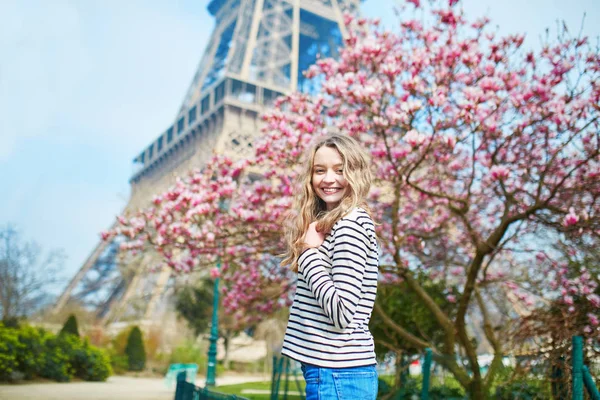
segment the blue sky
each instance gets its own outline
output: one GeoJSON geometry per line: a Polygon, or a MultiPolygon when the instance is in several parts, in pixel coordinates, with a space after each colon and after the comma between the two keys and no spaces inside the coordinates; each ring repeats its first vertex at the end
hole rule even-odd
{"type": "MultiPolygon", "coordinates": [[[[128,180],[132,172],[132,159],[172,122],[194,74],[214,23],[206,8],[208,2],[195,0],[94,0],[66,1],[1,0],[0,5],[0,213],[0,224],[13,223],[26,238],[36,241],[45,249],[63,248],[68,256],[62,276],[66,282],[72,277],[99,240],[98,233],[110,226],[115,217],[126,204],[129,194],[128,180]]],[[[554,28],[557,19],[564,19],[572,32],[579,31],[583,14],[587,12],[584,33],[595,38],[600,35],[600,2],[593,0],[560,1],[556,0],[462,0],[460,4],[470,16],[488,15],[503,33],[526,33],[525,47],[537,47],[546,27],[554,28]]],[[[363,15],[381,18],[385,26],[393,28],[397,19],[392,11],[396,1],[367,0],[362,3],[363,15]]]]}

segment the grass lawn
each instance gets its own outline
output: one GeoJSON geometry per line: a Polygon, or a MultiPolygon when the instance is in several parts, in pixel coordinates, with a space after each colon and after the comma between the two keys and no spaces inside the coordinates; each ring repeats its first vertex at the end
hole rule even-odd
{"type": "MultiPolygon", "coordinates": [[[[263,382],[254,382],[234,385],[218,386],[215,391],[222,393],[238,395],[251,400],[270,400],[271,381],[265,381],[263,382]],[[243,390],[254,390],[267,391],[263,394],[242,393],[243,390]]],[[[288,392],[298,392],[298,388],[296,384],[293,380],[290,380],[288,384],[288,392]]],[[[278,398],[283,399],[283,395],[285,391],[285,382],[281,381],[279,389],[279,394],[278,398]]],[[[288,394],[287,399],[290,400],[300,400],[301,396],[288,394]]],[[[303,379],[299,379],[300,387],[303,393],[304,391],[305,384],[303,379]]]]}

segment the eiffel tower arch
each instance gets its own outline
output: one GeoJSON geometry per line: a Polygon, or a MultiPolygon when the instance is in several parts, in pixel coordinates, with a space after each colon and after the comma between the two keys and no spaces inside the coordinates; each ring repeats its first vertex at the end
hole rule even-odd
{"type": "MultiPolygon", "coordinates": [[[[215,27],[181,106],[172,123],[134,158],[135,172],[130,179],[131,193],[125,212],[148,206],[153,195],[164,191],[173,184],[175,177],[183,175],[192,168],[201,168],[214,152],[228,155],[235,159],[246,157],[253,151],[252,145],[261,128],[260,116],[278,96],[297,91],[310,91],[315,83],[301,75],[319,56],[336,56],[345,34],[342,13],[358,13],[359,0],[212,0],[208,5],[209,12],[215,19],[215,27]]],[[[100,241],[55,303],[54,312],[59,312],[71,301],[94,309],[97,317],[106,324],[128,320],[156,321],[164,315],[175,278],[167,267],[159,271],[150,272],[157,261],[147,254],[125,261],[118,255],[118,243],[100,241]]]]}

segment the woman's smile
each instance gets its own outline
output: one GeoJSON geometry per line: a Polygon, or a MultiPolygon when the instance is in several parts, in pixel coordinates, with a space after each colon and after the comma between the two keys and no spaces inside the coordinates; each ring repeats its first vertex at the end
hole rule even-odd
{"type": "Polygon", "coordinates": [[[346,194],[348,183],[343,173],[343,168],[344,162],[341,156],[337,150],[333,148],[325,146],[317,150],[314,158],[312,180],[313,189],[318,197],[325,202],[327,210],[330,210],[337,206],[346,194]]]}
{"type": "Polygon", "coordinates": [[[322,191],[326,194],[333,194],[338,192],[339,191],[343,189],[341,188],[321,188],[322,191]]]}

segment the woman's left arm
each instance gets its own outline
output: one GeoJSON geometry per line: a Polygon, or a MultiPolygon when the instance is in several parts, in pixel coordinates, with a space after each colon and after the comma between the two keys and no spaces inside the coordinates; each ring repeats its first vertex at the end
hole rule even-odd
{"type": "Polygon", "coordinates": [[[313,294],[326,314],[331,320],[336,328],[345,329],[352,321],[356,312],[361,295],[370,248],[370,239],[367,229],[360,223],[352,219],[341,219],[333,235],[332,276],[328,272],[324,262],[319,255],[319,251],[313,248],[302,253],[298,261],[299,269],[305,278],[313,294]]]}

